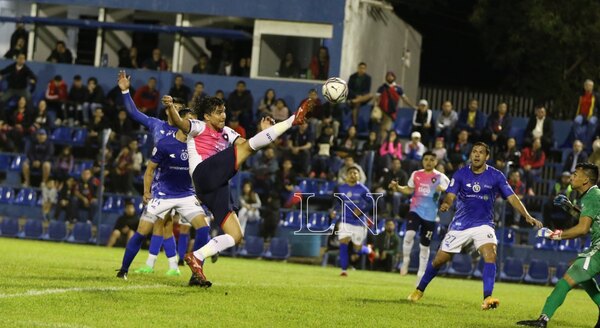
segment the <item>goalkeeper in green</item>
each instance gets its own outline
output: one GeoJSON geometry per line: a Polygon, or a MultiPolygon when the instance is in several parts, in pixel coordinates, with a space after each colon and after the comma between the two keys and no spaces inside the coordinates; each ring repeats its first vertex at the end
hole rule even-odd
{"type": "MultiPolygon", "coordinates": [[[[600,190],[597,185],[599,173],[599,167],[590,163],[581,163],[576,165],[576,169],[571,178],[571,187],[581,195],[579,199],[580,208],[575,207],[566,197],[560,195],[555,198],[554,204],[559,206],[574,216],[579,216],[579,221],[577,225],[564,231],[558,230],[553,231],[547,228],[543,228],[538,231],[538,235],[553,240],[570,239],[580,237],[590,233],[592,241],[590,247],[580,254],[567,271],[562,279],[560,279],[546,301],[541,314],[537,320],[519,321],[517,325],[537,327],[546,327],[548,322],[565,299],[568,292],[577,285],[581,285],[596,305],[600,307],[600,289],[593,278],[600,273],[600,190]]],[[[600,314],[595,327],[600,328],[600,314]]]]}

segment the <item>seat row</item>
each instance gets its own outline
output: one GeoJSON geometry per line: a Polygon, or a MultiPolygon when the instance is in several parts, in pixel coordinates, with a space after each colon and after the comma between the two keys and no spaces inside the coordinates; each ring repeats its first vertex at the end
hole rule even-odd
{"type": "Polygon", "coordinates": [[[55,241],[59,242],[64,241],[72,243],[89,244],[97,244],[105,245],[110,237],[112,230],[112,225],[106,224],[102,224],[98,226],[94,234],[93,224],[81,222],[76,223],[70,227],[67,223],[60,221],[52,221],[48,223],[46,227],[42,220],[32,219],[27,219],[22,227],[18,219],[5,217],[0,224],[0,236],[5,237],[11,237],[27,239],[55,241]]]}

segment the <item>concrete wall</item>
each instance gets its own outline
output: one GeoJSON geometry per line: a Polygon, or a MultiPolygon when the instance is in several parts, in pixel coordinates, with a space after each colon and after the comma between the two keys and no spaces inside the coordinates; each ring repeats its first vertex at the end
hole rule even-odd
{"type": "Polygon", "coordinates": [[[373,93],[383,82],[387,71],[394,71],[397,77],[397,83],[403,87],[407,95],[414,101],[417,96],[419,81],[420,56],[422,39],[420,34],[395,15],[392,11],[384,9],[386,21],[376,20],[368,14],[368,5],[361,4],[359,0],[347,0],[344,23],[344,35],[342,45],[343,52],[341,57],[340,70],[340,77],[348,79],[350,75],[356,71],[358,63],[363,62],[368,64],[368,73],[372,78],[372,89],[373,93]],[[410,65],[408,68],[402,58],[406,49],[410,49],[410,65]]]}

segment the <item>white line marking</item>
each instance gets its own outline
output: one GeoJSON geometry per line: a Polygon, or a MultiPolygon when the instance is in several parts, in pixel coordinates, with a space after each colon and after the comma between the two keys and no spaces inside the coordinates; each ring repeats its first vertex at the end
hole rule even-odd
{"type": "Polygon", "coordinates": [[[62,323],[41,322],[37,321],[16,321],[10,322],[9,320],[9,323],[14,324],[25,324],[26,326],[35,327],[40,327],[61,328],[90,328],[90,326],[74,324],[62,323]]]}
{"type": "Polygon", "coordinates": [[[169,287],[166,285],[143,285],[139,286],[113,287],[84,287],[70,288],[54,289],[34,290],[30,290],[22,293],[10,294],[0,294],[0,299],[7,298],[27,297],[32,296],[43,296],[53,294],[57,294],[73,292],[94,292],[98,291],[102,292],[111,291],[123,291],[128,290],[143,289],[156,288],[169,287]]]}

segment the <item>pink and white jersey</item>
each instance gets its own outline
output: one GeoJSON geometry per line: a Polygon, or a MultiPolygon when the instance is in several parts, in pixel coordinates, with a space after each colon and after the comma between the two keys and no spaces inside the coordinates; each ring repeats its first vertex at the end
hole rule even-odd
{"type": "Polygon", "coordinates": [[[419,215],[422,219],[433,222],[435,220],[437,212],[437,202],[441,192],[437,190],[439,185],[442,190],[446,190],[449,184],[449,178],[444,174],[434,169],[433,171],[428,173],[423,169],[412,172],[407,185],[415,190],[411,199],[410,210],[411,211],[419,215]]]}
{"type": "Polygon", "coordinates": [[[217,131],[212,128],[203,121],[190,119],[191,125],[187,138],[187,145],[189,157],[189,169],[191,175],[198,164],[219,152],[222,151],[231,146],[240,135],[229,127],[224,127],[221,131],[217,131]]]}

